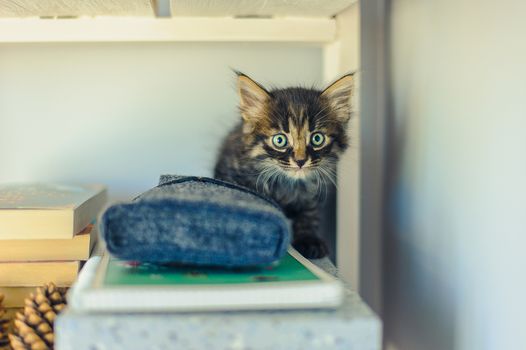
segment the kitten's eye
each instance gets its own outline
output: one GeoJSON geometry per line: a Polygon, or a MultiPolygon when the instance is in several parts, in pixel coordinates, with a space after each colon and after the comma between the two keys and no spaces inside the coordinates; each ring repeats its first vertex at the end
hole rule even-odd
{"type": "Polygon", "coordinates": [[[272,137],[272,142],[276,148],[283,148],[287,146],[287,137],[283,134],[277,134],[272,137]]]}
{"type": "Polygon", "coordinates": [[[325,137],[322,133],[318,132],[311,134],[311,144],[316,147],[318,147],[324,144],[325,142],[325,137]]]}

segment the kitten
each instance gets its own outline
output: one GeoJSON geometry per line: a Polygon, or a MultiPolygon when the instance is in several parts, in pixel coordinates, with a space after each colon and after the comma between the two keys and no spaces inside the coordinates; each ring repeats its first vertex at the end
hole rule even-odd
{"type": "Polygon", "coordinates": [[[293,229],[294,233],[292,245],[303,255],[308,258],[320,258],[327,255],[327,247],[324,241],[318,237],[319,216],[318,209],[321,199],[321,194],[331,182],[335,182],[336,164],[341,154],[348,146],[348,137],[346,132],[351,110],[350,99],[353,88],[353,75],[345,75],[322,91],[297,87],[269,90],[242,73],[238,73],[239,106],[242,119],[227,136],[222,146],[215,168],[215,177],[227,181],[234,182],[257,191],[274,199],[282,208],[287,216],[293,220],[293,229]]]}

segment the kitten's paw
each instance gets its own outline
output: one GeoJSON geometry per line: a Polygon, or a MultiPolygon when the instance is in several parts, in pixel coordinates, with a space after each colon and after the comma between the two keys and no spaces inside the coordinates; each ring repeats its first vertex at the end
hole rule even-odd
{"type": "Polygon", "coordinates": [[[324,241],[316,236],[312,235],[303,235],[299,236],[293,240],[292,244],[295,249],[307,259],[319,259],[324,257],[328,254],[328,250],[327,246],[324,241]]]}

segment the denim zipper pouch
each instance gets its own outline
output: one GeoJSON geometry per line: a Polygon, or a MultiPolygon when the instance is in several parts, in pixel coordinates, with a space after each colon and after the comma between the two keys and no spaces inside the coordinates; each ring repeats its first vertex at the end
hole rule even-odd
{"type": "Polygon", "coordinates": [[[130,202],[120,203],[111,206],[103,213],[101,221],[101,231],[108,250],[112,255],[120,259],[154,263],[174,263],[194,265],[225,267],[242,267],[266,265],[277,261],[285,254],[290,241],[290,227],[287,219],[276,203],[258,193],[238,185],[210,178],[162,175],[159,185],[145,192],[130,202]]]}

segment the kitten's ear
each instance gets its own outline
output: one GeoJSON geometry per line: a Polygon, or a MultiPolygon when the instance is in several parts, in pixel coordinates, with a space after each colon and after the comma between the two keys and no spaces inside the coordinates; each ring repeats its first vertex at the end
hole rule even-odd
{"type": "Polygon", "coordinates": [[[350,119],[351,109],[351,98],[353,93],[354,87],[354,74],[347,74],[337,80],[325,89],[320,95],[327,98],[332,109],[335,113],[338,119],[342,122],[346,122],[350,119]]]}
{"type": "Polygon", "coordinates": [[[240,98],[240,106],[241,114],[245,122],[252,123],[258,119],[265,116],[266,105],[270,97],[269,93],[258,83],[246,75],[238,72],[236,72],[238,76],[238,91],[240,98]]]}

